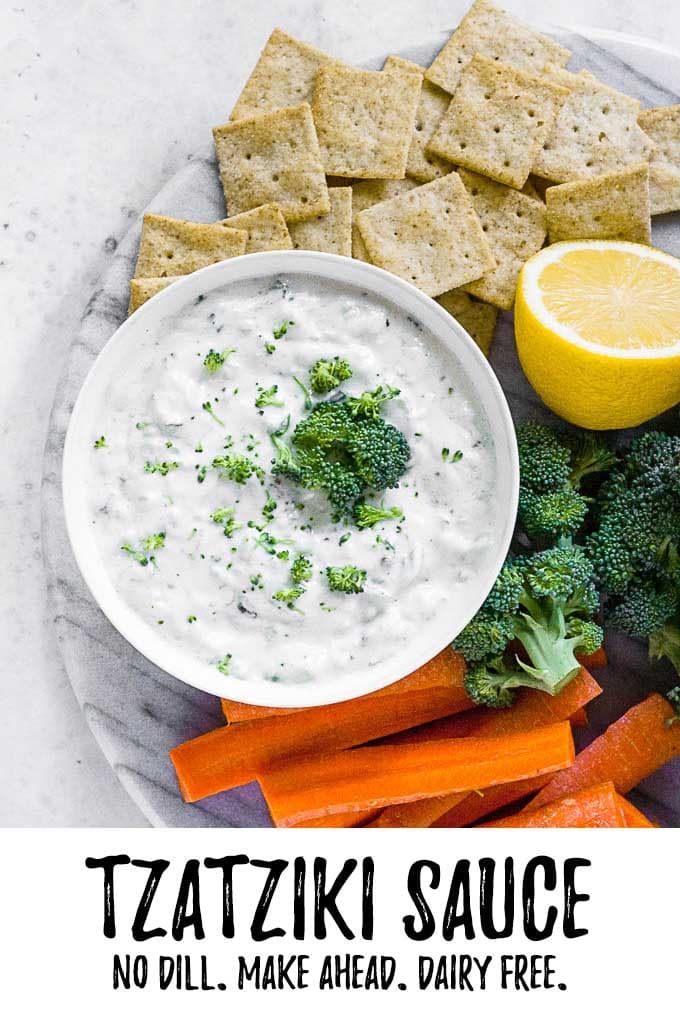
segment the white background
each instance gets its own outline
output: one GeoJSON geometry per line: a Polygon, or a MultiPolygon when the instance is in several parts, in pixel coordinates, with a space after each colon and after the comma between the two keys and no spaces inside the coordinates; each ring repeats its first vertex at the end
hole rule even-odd
{"type": "MultiPolygon", "coordinates": [[[[0,881],[3,921],[0,931],[0,973],[3,1013],[12,1017],[69,1016],[73,1020],[116,1017],[223,1017],[262,1016],[346,1018],[350,1009],[359,1018],[375,1015],[449,1017],[537,1020],[600,1016],[601,1012],[622,1018],[677,1015],[677,884],[663,868],[639,869],[640,856],[650,857],[649,839],[656,840],[656,857],[678,858],[676,833],[630,831],[623,842],[611,831],[570,832],[462,830],[458,832],[429,831],[426,854],[418,831],[289,832],[260,830],[54,831],[47,858],[40,832],[18,829],[3,836],[3,871],[0,881]],[[234,894],[237,940],[221,937],[221,872],[201,870],[201,902],[206,939],[197,943],[190,931],[181,943],[169,937],[134,943],[129,928],[148,872],[127,866],[114,872],[117,938],[109,941],[102,936],[103,902],[102,872],[85,869],[84,858],[114,853],[147,860],[159,857],[173,861],[158,887],[146,927],[170,927],[180,875],[186,858],[240,853],[265,859],[305,856],[310,874],[315,853],[328,857],[328,875],[335,876],[346,858],[375,857],[375,938],[370,942],[343,940],[330,920],[327,940],[279,938],[254,944],[249,937],[249,922],[262,885],[262,871],[247,866],[235,870],[234,894]],[[438,935],[424,942],[410,942],[404,934],[401,917],[415,911],[406,890],[406,875],[412,862],[424,856],[441,864],[441,886],[434,893],[422,885],[440,928],[454,863],[464,857],[471,859],[473,917],[477,918],[478,857],[493,855],[501,872],[507,854],[515,858],[517,892],[526,860],[541,853],[558,859],[558,893],[536,892],[536,916],[540,924],[549,903],[560,903],[562,863],[569,856],[590,858],[592,866],[577,870],[576,889],[592,897],[575,907],[575,922],[590,934],[567,941],[559,925],[550,941],[530,942],[522,935],[522,912],[517,907],[513,939],[466,941],[461,930],[447,943],[438,935]],[[398,958],[398,978],[407,984],[407,991],[236,991],[158,991],[154,966],[159,954],[207,954],[211,983],[230,979],[236,955],[308,953],[313,956],[312,975],[325,953],[389,954],[398,958]],[[491,969],[487,991],[417,991],[418,954],[436,956],[454,954],[555,954],[556,980],[566,984],[566,990],[502,991],[491,969]],[[149,958],[149,983],[146,989],[114,992],[111,987],[112,953],[145,953],[149,958]],[[634,893],[628,878],[636,872],[634,893]]],[[[292,927],[292,881],[286,873],[272,899],[267,927],[292,927]]],[[[337,900],[349,923],[359,916],[356,907],[360,887],[354,875],[337,900]]]]}
{"type": "MultiPolygon", "coordinates": [[[[3,324],[0,346],[0,707],[4,735],[0,745],[0,825],[144,825],[144,819],[121,788],[87,730],[65,676],[47,614],[39,529],[39,479],[49,409],[69,340],[112,246],[169,176],[210,139],[211,125],[224,121],[272,26],[277,25],[352,62],[435,38],[456,24],[468,3],[457,0],[141,0],[0,0],[0,89],[3,129],[3,157],[0,163],[0,303],[3,324]]],[[[533,21],[588,24],[644,35],[671,45],[680,45],[680,5],[670,0],[506,0],[514,12],[533,21]]]]}

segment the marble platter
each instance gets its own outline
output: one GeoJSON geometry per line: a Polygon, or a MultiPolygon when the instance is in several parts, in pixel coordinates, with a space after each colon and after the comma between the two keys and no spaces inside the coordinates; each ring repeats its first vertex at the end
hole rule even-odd
{"type": "MultiPolygon", "coordinates": [[[[154,825],[232,827],[270,825],[268,813],[255,784],[189,806],[181,801],[168,755],[171,746],[223,723],[218,699],[188,687],[151,664],[120,636],[95,604],[79,572],[66,535],[61,496],[61,462],[66,428],[78,391],[98,353],[126,315],[129,281],[135,261],[141,221],[137,221],[127,234],[83,310],[80,326],[72,341],[53,406],[43,468],[42,501],[44,558],[52,616],[67,673],[91,730],[115,772],[140,809],[154,825]]],[[[572,68],[585,67],[609,84],[651,106],[680,102],[680,53],[638,38],[590,29],[545,29],[573,51],[572,68]]],[[[605,689],[590,711],[590,729],[577,735],[584,744],[650,688],[665,689],[670,674],[664,664],[649,664],[645,649],[635,642],[617,638],[606,641],[610,662],[598,675],[605,689]]],[[[211,146],[172,178],[149,205],[149,211],[206,222],[224,217],[225,211],[211,146]]],[[[506,393],[513,415],[520,419],[532,415],[549,416],[525,380],[515,357],[511,316],[503,316],[491,360],[506,393]]],[[[664,825],[680,827],[680,763],[679,759],[648,779],[634,795],[637,804],[664,825]]],[[[654,218],[654,243],[680,257],[680,215],[654,218]]],[[[447,36],[404,51],[402,55],[427,65],[447,36]]]]}

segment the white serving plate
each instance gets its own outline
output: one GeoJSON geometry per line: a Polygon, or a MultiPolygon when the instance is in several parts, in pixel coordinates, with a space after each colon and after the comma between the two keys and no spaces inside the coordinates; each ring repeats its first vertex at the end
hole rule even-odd
{"type": "MultiPolygon", "coordinates": [[[[516,515],[519,479],[515,433],[508,404],[490,364],[467,333],[440,305],[406,281],[366,263],[335,255],[301,251],[255,253],[222,262],[181,278],[147,302],[114,333],[93,364],[76,401],[66,437],[63,466],[63,495],[67,529],[77,563],[92,595],[109,620],[134,648],[156,665],[178,679],[208,693],[253,704],[281,707],[306,707],[346,700],[379,690],[415,670],[450,643],[480,607],[493,584],[508,551],[516,515]],[[212,290],[258,278],[289,274],[308,275],[368,291],[418,321],[455,358],[475,393],[494,448],[496,461],[495,496],[499,522],[482,566],[465,586],[457,609],[445,602],[400,654],[369,669],[351,670],[326,682],[294,685],[274,684],[264,679],[224,676],[209,664],[171,643],[125,603],[111,582],[95,541],[87,483],[91,437],[97,433],[107,390],[149,330],[212,290]]],[[[272,658],[279,656],[273,644],[272,658]]],[[[229,643],[225,625],[225,644],[229,643]]]]}

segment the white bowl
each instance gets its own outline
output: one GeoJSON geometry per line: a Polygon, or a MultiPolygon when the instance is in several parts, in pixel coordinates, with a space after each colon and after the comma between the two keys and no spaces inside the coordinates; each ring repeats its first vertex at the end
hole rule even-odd
{"type": "Polygon", "coordinates": [[[316,252],[284,251],[252,254],[221,262],[181,278],[153,297],[120,326],[99,355],[87,377],[74,407],[66,437],[63,466],[63,495],[68,535],[80,570],[95,600],[117,630],[143,655],[170,674],[192,686],[218,696],[267,706],[304,707],[341,701],[379,690],[422,665],[452,641],[478,610],[487,595],[507,554],[516,516],[519,476],[515,431],[505,396],[486,358],[462,327],[437,303],[410,284],[385,271],[361,261],[316,252]],[[423,324],[455,356],[476,393],[494,445],[496,464],[496,486],[500,521],[484,566],[469,582],[463,609],[455,614],[446,602],[398,658],[382,665],[335,680],[333,684],[275,685],[263,680],[250,681],[222,675],[213,667],[178,649],[149,627],[121,598],[110,581],[90,524],[86,478],[88,446],[82,439],[96,434],[104,395],[114,373],[147,330],[155,328],[163,317],[174,314],[199,295],[235,282],[284,273],[305,274],[360,287],[393,304],[423,324]]]}

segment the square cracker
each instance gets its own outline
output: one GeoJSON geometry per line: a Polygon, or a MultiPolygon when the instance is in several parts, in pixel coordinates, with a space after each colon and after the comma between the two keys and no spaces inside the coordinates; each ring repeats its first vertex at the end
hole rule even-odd
{"type": "Polygon", "coordinates": [[[145,214],[143,221],[139,252],[134,274],[135,278],[176,276],[190,273],[211,264],[245,253],[247,236],[246,232],[215,224],[196,223],[154,214],[145,214]]]}
{"type": "Polygon", "coordinates": [[[544,79],[537,78],[476,54],[463,71],[448,110],[431,139],[429,149],[434,154],[518,189],[524,186],[541,148],[551,131],[560,108],[569,94],[567,90],[544,79]]]}
{"type": "Polygon", "coordinates": [[[358,213],[356,221],[371,261],[414,284],[430,296],[435,296],[475,280],[494,268],[495,263],[485,239],[482,227],[459,175],[454,172],[358,213]]]}
{"type": "Polygon", "coordinates": [[[128,315],[132,314],[138,308],[157,293],[180,277],[175,277],[169,276],[166,277],[134,278],[130,280],[130,298],[128,310],[128,315]]]}
{"type": "Polygon", "coordinates": [[[291,237],[284,217],[278,205],[270,203],[220,221],[224,225],[247,231],[246,253],[251,253],[263,251],[286,250],[292,247],[291,237]]]}
{"type": "Polygon", "coordinates": [[[548,229],[551,242],[585,239],[601,239],[622,240],[650,244],[651,236],[648,164],[640,164],[639,166],[585,180],[572,182],[548,188],[546,192],[546,202],[548,229]]]}
{"type": "Polygon", "coordinates": [[[498,316],[498,310],[490,304],[477,300],[461,290],[453,290],[441,295],[436,300],[449,314],[453,316],[470,335],[487,357],[489,356],[498,316]]]}
{"type": "Polygon", "coordinates": [[[317,72],[312,103],[312,111],[318,135],[324,168],[327,174],[364,179],[399,179],[405,176],[407,159],[414,126],[422,79],[420,75],[409,71],[368,71],[340,66],[325,67],[317,72]]]}
{"type": "Polygon", "coordinates": [[[638,125],[657,147],[650,166],[650,194],[652,215],[680,210],[680,104],[643,110],[638,117],[638,125]]]}
{"type": "Polygon", "coordinates": [[[291,224],[290,231],[293,248],[325,252],[351,257],[352,253],[352,187],[329,187],[330,212],[303,223],[291,224]]]}
{"type": "Polygon", "coordinates": [[[254,68],[235,105],[229,119],[236,120],[311,101],[315,76],[320,66],[341,63],[315,47],[296,39],[279,28],[275,28],[266,43],[254,68]]]}
{"type": "Polygon", "coordinates": [[[398,180],[372,180],[356,181],[352,183],[352,257],[371,263],[371,260],[356,223],[357,216],[363,210],[414,189],[419,185],[415,180],[408,178],[398,180]]]}
{"type": "MultiPolygon", "coordinates": [[[[434,131],[448,108],[450,96],[437,86],[423,78],[413,132],[407,157],[406,174],[421,182],[427,182],[450,173],[453,167],[449,162],[426,152],[426,147],[434,131]]],[[[396,56],[388,56],[382,70],[406,70],[423,75],[424,69],[420,65],[396,56]]]]}
{"type": "Polygon", "coordinates": [[[558,67],[546,66],[544,73],[551,80],[568,88],[571,92],[559,112],[554,126],[535,159],[533,172],[539,176],[560,183],[587,178],[637,165],[650,159],[654,150],[653,144],[637,123],[639,102],[605,85],[588,73],[574,74],[558,67]]]}
{"type": "Polygon", "coordinates": [[[487,0],[476,0],[455,31],[425,73],[428,80],[451,93],[455,92],[462,70],[477,52],[489,58],[531,73],[538,73],[547,61],[564,67],[572,54],[553,40],[536,32],[487,0]]]}
{"type": "Polygon", "coordinates": [[[229,217],[269,203],[278,204],[285,218],[290,222],[307,219],[329,211],[330,207],[317,137],[309,105],[303,104],[222,125],[213,129],[219,168],[229,217]]]}
{"type": "Polygon", "coordinates": [[[503,310],[509,310],[513,307],[518,276],[524,262],[542,247],[547,231],[545,206],[539,201],[521,192],[461,168],[459,173],[482,225],[487,243],[497,264],[496,268],[464,287],[467,292],[503,310]]]}

